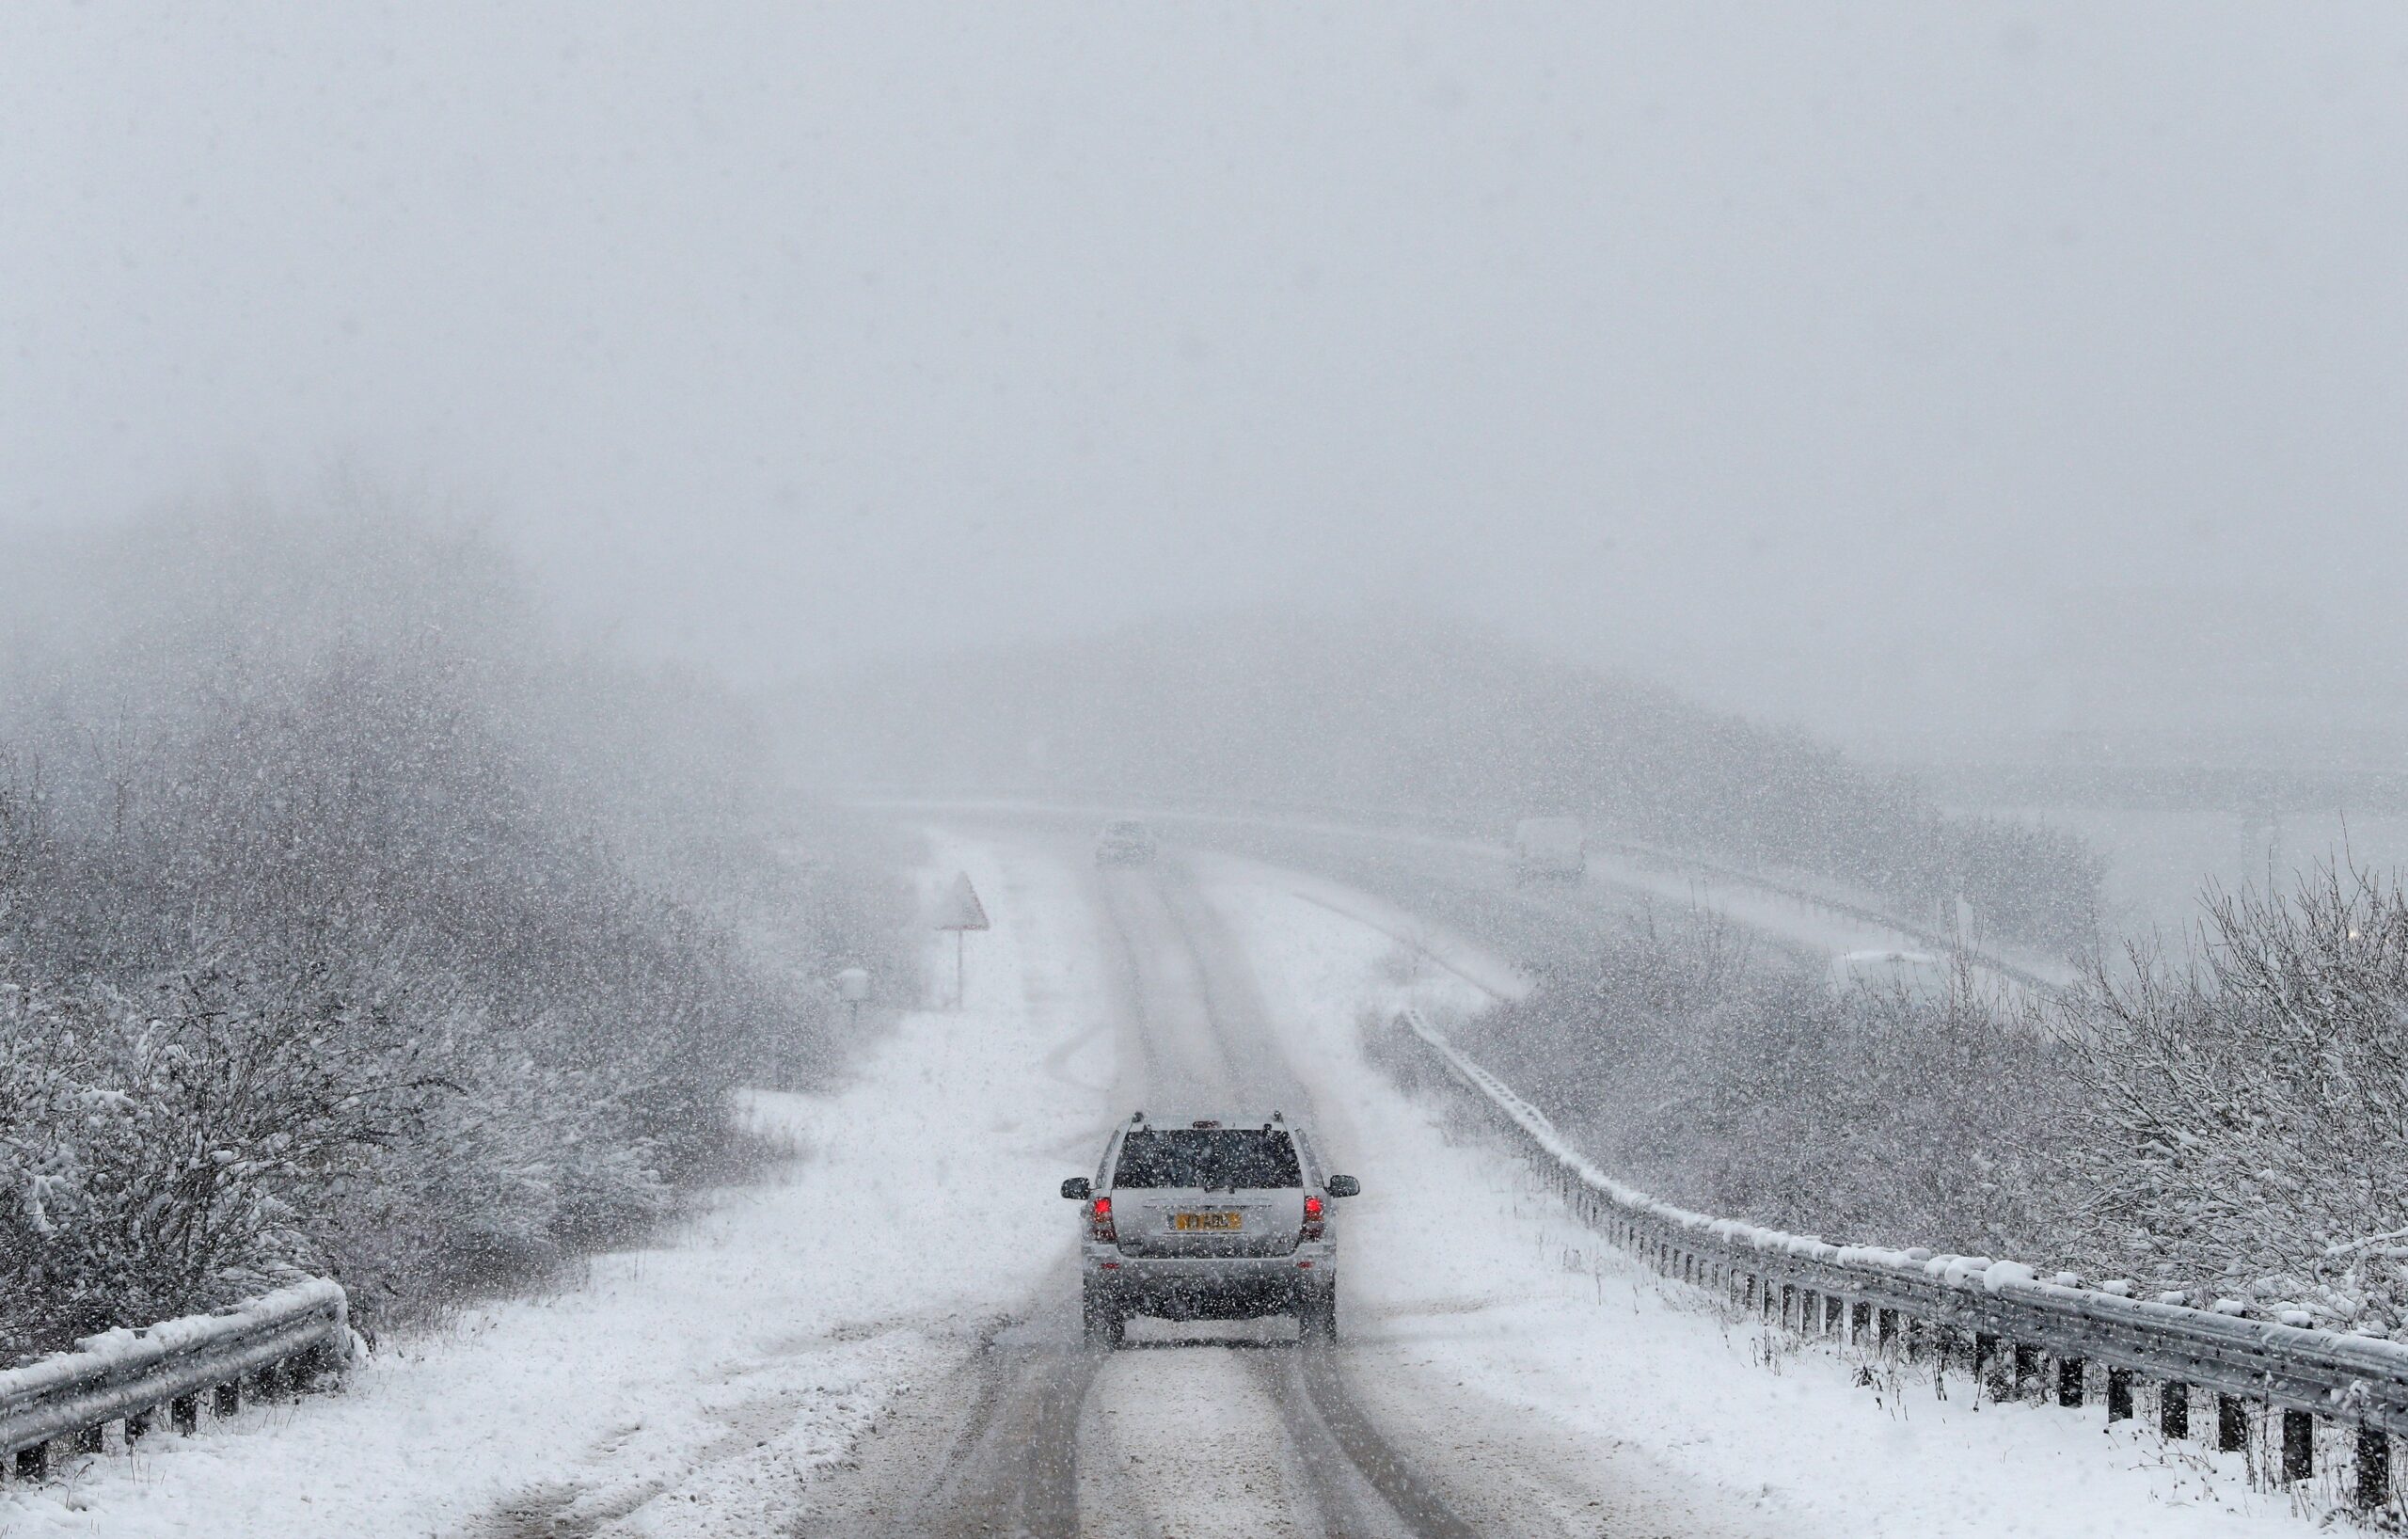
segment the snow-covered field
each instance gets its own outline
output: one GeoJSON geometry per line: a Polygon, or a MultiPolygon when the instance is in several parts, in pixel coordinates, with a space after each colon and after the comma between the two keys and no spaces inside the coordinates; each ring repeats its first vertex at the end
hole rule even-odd
{"type": "MultiPolygon", "coordinates": [[[[1094,1148],[1114,1053],[1085,907],[1069,873],[1052,863],[940,844],[932,878],[970,871],[996,925],[971,941],[967,1008],[907,1014],[834,1095],[758,1097],[754,1114],[802,1150],[785,1183],[724,1194],[705,1214],[656,1247],[597,1259],[587,1282],[554,1296],[467,1309],[449,1329],[388,1346],[337,1394],[247,1412],[189,1438],[153,1436],[139,1452],[77,1461],[68,1478],[44,1486],[0,1486],[0,1532],[15,1539],[74,1535],[123,1539],[352,1539],[584,1532],[691,1535],[783,1532],[814,1468],[846,1455],[904,1385],[965,1355],[998,1307],[1022,1298],[1057,1254],[1028,1244],[1022,1214],[1009,1205],[963,1202],[962,1191],[993,1185],[1045,1192],[1094,1148]],[[928,1265],[925,1236],[946,1235],[943,1265],[928,1265]]],[[[950,939],[928,971],[950,992],[950,939]]]]}
{"type": "MultiPolygon", "coordinates": [[[[1212,890],[1253,962],[1294,1070],[1314,1093],[1332,1143],[1366,1185],[1347,1214],[1349,1327],[1359,1391],[1401,1448],[1513,1458],[1519,1447],[1630,1462],[1629,1477],[1661,1488],[1711,1526],[1801,1534],[2269,1535],[2307,1531],[2287,1496],[2250,1491],[2241,1457],[2164,1443],[2134,1422],[2108,1430],[2101,1412],[1976,1403],[1960,1376],[1941,1384],[1830,1348],[1800,1348],[1725,1313],[1703,1293],[1664,1283],[1596,1239],[1510,1155],[1480,1134],[1450,1135],[1441,1105],[1404,1095],[1364,1059],[1361,1027],[1410,1000],[1434,1011],[1479,1008],[1481,997],[1454,969],[1411,965],[1387,929],[1335,911],[1327,885],[1234,863],[1216,865],[1212,890]],[[1504,1410],[1466,1415],[1467,1390],[1504,1410]]],[[[1471,971],[1478,949],[1422,928],[1413,938],[1471,971]]]]}

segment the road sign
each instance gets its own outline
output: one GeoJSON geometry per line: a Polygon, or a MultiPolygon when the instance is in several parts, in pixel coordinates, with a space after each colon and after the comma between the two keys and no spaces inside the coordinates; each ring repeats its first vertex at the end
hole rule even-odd
{"type": "Polygon", "coordinates": [[[966,872],[958,874],[951,888],[937,905],[934,928],[941,930],[986,930],[990,928],[989,919],[966,872]]]}
{"type": "Polygon", "coordinates": [[[964,936],[971,930],[988,930],[990,927],[987,913],[967,875],[964,871],[936,906],[933,928],[941,931],[951,929],[957,936],[957,982],[955,1007],[960,1008],[964,1001],[964,936]]]}

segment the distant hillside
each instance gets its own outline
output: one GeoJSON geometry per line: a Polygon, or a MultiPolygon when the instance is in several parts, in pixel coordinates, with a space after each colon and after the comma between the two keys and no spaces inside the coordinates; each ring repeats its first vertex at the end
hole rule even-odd
{"type": "Polygon", "coordinates": [[[1626,676],[1567,665],[1479,632],[1419,615],[1386,621],[1258,613],[1142,625],[1090,639],[895,660],[794,687],[783,713],[788,759],[806,781],[936,790],[984,788],[1129,797],[1198,795],[1434,814],[1499,830],[1532,812],[1576,812],[1599,828],[1753,864],[1797,866],[1872,888],[1913,912],[1961,891],[1994,927],[2028,941],[2068,949],[2090,940],[2099,866],[2086,848],[2064,833],[1997,820],[1947,817],[1916,782],[1866,769],[1801,734],[1765,728],[1626,676]]]}

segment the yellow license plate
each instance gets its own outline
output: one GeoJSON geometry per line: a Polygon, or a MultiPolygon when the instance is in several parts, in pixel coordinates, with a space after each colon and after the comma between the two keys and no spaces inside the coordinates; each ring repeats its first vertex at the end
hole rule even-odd
{"type": "Polygon", "coordinates": [[[1179,1212],[1170,1214],[1170,1228],[1176,1231],[1200,1231],[1222,1232],[1241,1230],[1243,1226],[1242,1214],[1238,1212],[1179,1212]]]}

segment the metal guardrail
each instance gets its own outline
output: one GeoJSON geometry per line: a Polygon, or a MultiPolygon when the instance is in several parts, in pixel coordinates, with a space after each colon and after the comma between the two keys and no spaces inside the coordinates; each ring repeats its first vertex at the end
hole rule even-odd
{"type": "Polygon", "coordinates": [[[2319,1417],[2356,1430],[2353,1498],[2364,1509],[2391,1501],[2390,1434],[2408,1432],[2408,1343],[2326,1331],[2082,1286],[2067,1275],[2045,1280],[2027,1265],[1981,1258],[1836,1244],[1683,1210],[1608,1178],[1586,1161],[1540,1111],[1460,1051],[1414,1011],[1397,1022],[1533,1158],[1566,1201],[1592,1227],[1664,1276],[1705,1289],[1798,1333],[1968,1364],[1976,1379],[2004,1367],[2017,1394],[2052,1388],[2040,1359],[2051,1360],[2057,1404],[2085,1405],[2099,1379],[2110,1421],[2132,1416],[2136,1378],[2156,1385],[2161,1432],[2170,1438],[2189,1437],[2194,1392],[2214,1397],[2216,1446],[2228,1452],[2246,1447],[2255,1405],[2282,1416],[2279,1476],[2286,1483],[2314,1473],[2314,1422],[2319,1417]]]}
{"type": "Polygon", "coordinates": [[[129,1443],[150,1434],[156,1412],[164,1407],[181,1433],[197,1430],[200,1393],[213,1392],[214,1415],[226,1418],[238,1412],[245,1384],[264,1394],[349,1363],[356,1350],[344,1291],[331,1280],[313,1278],[269,1293],[226,1312],[178,1319],[138,1330],[122,1328],[84,1339],[75,1348],[0,1373],[0,1455],[20,1478],[44,1478],[53,1443],[71,1439],[81,1452],[100,1452],[108,1423],[121,1422],[129,1443]]]}

